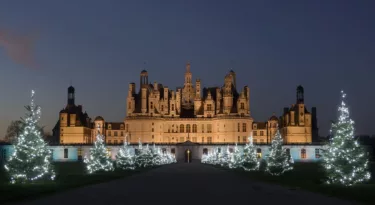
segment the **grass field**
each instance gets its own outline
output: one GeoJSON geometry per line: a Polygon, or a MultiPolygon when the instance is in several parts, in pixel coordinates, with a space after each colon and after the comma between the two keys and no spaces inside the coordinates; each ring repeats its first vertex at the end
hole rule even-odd
{"type": "MultiPolygon", "coordinates": [[[[286,173],[282,176],[271,176],[262,171],[256,172],[246,172],[242,170],[228,170],[236,172],[239,174],[252,179],[256,181],[261,181],[265,182],[278,184],[286,186],[292,189],[302,189],[321,193],[330,196],[346,199],[353,200],[364,203],[369,204],[375,204],[375,164],[371,164],[372,179],[368,183],[360,185],[356,185],[351,187],[336,186],[332,185],[327,185],[323,183],[325,178],[324,170],[322,168],[318,163],[295,163],[294,169],[291,171],[286,173]]],[[[221,169],[228,169],[226,168],[218,167],[221,169]]]]}
{"type": "Polygon", "coordinates": [[[95,174],[89,175],[85,173],[85,168],[83,162],[64,162],[60,163],[54,163],[54,167],[56,172],[56,180],[51,182],[47,182],[32,184],[16,185],[12,185],[8,183],[7,177],[2,164],[0,171],[0,204],[7,202],[13,201],[28,200],[40,197],[40,196],[69,189],[86,185],[98,183],[112,180],[132,175],[147,170],[147,169],[138,170],[130,171],[117,171],[105,173],[95,174]]]}

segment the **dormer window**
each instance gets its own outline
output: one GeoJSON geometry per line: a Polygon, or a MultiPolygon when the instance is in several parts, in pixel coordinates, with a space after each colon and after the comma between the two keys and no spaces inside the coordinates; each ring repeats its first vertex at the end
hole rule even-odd
{"type": "Polygon", "coordinates": [[[111,129],[112,128],[110,123],[108,126],[108,129],[111,129]]]}
{"type": "Polygon", "coordinates": [[[124,125],[122,123],[120,126],[121,131],[122,130],[124,129],[124,125]]]}

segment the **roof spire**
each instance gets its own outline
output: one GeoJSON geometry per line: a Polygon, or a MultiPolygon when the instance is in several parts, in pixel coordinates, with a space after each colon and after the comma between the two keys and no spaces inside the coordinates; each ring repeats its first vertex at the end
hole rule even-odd
{"type": "Polygon", "coordinates": [[[190,73],[190,61],[187,61],[186,66],[186,72],[189,73],[190,73]]]}

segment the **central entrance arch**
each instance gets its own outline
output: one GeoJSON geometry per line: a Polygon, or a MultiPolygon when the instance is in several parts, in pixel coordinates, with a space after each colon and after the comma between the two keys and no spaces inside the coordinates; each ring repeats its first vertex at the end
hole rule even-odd
{"type": "Polygon", "coordinates": [[[185,162],[187,163],[191,163],[192,159],[192,151],[190,149],[186,149],[185,152],[185,162]]]}

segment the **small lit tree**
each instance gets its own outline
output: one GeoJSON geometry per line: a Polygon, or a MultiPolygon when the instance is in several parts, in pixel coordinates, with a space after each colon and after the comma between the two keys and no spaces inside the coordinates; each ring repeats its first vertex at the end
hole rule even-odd
{"type": "Polygon", "coordinates": [[[267,158],[267,166],[266,170],[269,174],[277,176],[281,175],[285,172],[293,169],[293,167],[291,163],[290,164],[289,156],[286,150],[287,149],[283,149],[283,139],[279,131],[278,126],[274,137],[271,144],[270,153],[268,157],[267,158]]]}
{"type": "Polygon", "coordinates": [[[127,140],[127,137],[125,137],[125,139],[123,147],[120,148],[116,156],[116,166],[121,169],[128,170],[133,170],[135,169],[134,156],[135,155],[130,154],[130,151],[127,140]]]}
{"type": "Polygon", "coordinates": [[[86,163],[87,169],[89,174],[94,173],[100,171],[113,171],[114,169],[113,163],[111,159],[107,154],[107,150],[104,143],[103,137],[99,132],[99,127],[98,129],[98,133],[96,137],[96,140],[94,144],[94,147],[90,149],[90,155],[89,157],[85,157],[84,162],[86,163]]]}
{"type": "Polygon", "coordinates": [[[237,142],[234,148],[234,152],[231,155],[229,166],[229,168],[235,169],[238,168],[242,167],[243,163],[243,159],[242,161],[243,156],[239,149],[237,145],[237,142]]]}
{"type": "Polygon", "coordinates": [[[31,102],[29,106],[26,106],[27,111],[25,119],[19,136],[14,145],[14,150],[13,154],[8,161],[5,166],[6,171],[8,171],[10,178],[10,183],[24,183],[42,179],[54,180],[55,176],[51,163],[51,152],[48,148],[41,135],[38,125],[41,115],[41,107],[34,105],[34,95],[35,93],[32,89],[31,98],[31,102]]]}
{"type": "Polygon", "coordinates": [[[229,150],[229,146],[228,145],[225,151],[222,151],[221,156],[220,154],[219,162],[221,166],[227,167],[229,166],[230,158],[230,154],[231,154],[229,150]]]}
{"type": "MultiPolygon", "coordinates": [[[[153,154],[151,150],[147,144],[146,148],[141,148],[143,149],[139,150],[135,157],[135,163],[136,167],[141,167],[139,168],[145,167],[149,167],[154,166],[153,161],[153,154]]],[[[140,146],[142,146],[141,144],[140,146]]]]}
{"type": "Polygon", "coordinates": [[[364,150],[354,138],[354,121],[351,120],[349,116],[349,111],[344,101],[346,94],[341,90],[342,98],[342,102],[338,109],[339,114],[338,121],[332,125],[331,133],[333,137],[328,145],[327,149],[323,155],[323,162],[327,175],[328,180],[327,181],[328,184],[341,184],[346,186],[350,186],[359,183],[369,180],[371,176],[368,170],[368,158],[364,150]]]}
{"type": "Polygon", "coordinates": [[[248,139],[249,141],[245,146],[243,153],[243,157],[241,162],[238,163],[242,164],[242,166],[245,171],[254,171],[259,169],[259,166],[260,164],[257,158],[256,151],[256,149],[253,143],[253,138],[251,135],[248,139]]]}

